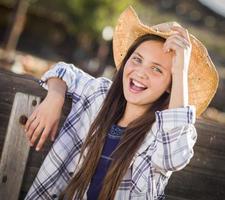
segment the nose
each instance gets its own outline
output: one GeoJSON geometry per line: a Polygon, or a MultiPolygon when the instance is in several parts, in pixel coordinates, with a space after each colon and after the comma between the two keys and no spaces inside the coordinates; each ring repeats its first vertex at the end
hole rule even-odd
{"type": "Polygon", "coordinates": [[[148,77],[146,73],[145,74],[144,70],[138,70],[140,71],[136,71],[136,75],[140,78],[143,79],[147,79],[148,77]]]}

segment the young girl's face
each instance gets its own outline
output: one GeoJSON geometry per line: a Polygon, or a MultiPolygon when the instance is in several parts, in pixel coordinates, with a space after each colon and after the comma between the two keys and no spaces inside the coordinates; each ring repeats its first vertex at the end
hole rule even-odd
{"type": "Polygon", "coordinates": [[[141,43],[131,55],[127,61],[124,67],[123,80],[123,87],[124,95],[128,103],[136,106],[147,107],[156,100],[167,90],[169,91],[169,88],[171,81],[172,52],[163,52],[163,43],[158,41],[151,40],[141,43]]]}

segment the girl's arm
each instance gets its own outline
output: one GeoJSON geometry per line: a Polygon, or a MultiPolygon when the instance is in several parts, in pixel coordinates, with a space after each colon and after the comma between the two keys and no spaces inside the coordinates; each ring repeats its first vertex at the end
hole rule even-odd
{"type": "Polygon", "coordinates": [[[162,172],[174,171],[179,170],[183,168],[188,164],[194,153],[193,148],[197,138],[196,128],[194,127],[196,111],[194,106],[188,106],[188,71],[191,53],[191,42],[189,36],[188,31],[182,27],[178,26],[170,26],[170,28],[175,33],[168,37],[165,43],[163,48],[165,52],[172,50],[173,55],[172,66],[172,82],[171,97],[169,105],[169,109],[161,111],[156,111],[156,122],[154,125],[155,127],[153,133],[156,138],[156,150],[152,156],[152,162],[156,168],[162,172]]]}
{"type": "Polygon", "coordinates": [[[95,78],[89,74],[80,69],[74,65],[72,64],[68,64],[64,62],[58,62],[50,69],[42,75],[41,79],[39,80],[39,84],[44,88],[47,90],[48,90],[48,85],[47,83],[48,79],[52,78],[56,78],[60,79],[66,83],[66,95],[69,95],[73,97],[78,97],[82,94],[83,90],[87,84],[90,80],[94,80],[95,78]]]}
{"type": "Polygon", "coordinates": [[[47,82],[48,90],[47,97],[50,96],[54,98],[54,99],[56,99],[54,100],[59,102],[59,104],[63,105],[65,100],[65,95],[67,90],[67,86],[65,82],[58,78],[53,77],[53,78],[48,79],[47,82]]]}
{"type": "Polygon", "coordinates": [[[177,71],[173,73],[172,80],[172,84],[170,100],[169,107],[167,108],[175,108],[184,107],[188,105],[188,77],[187,72],[181,71],[177,71]]]}
{"type": "Polygon", "coordinates": [[[173,56],[172,63],[172,67],[171,71],[172,75],[172,81],[171,96],[169,106],[169,108],[176,108],[183,107],[188,105],[188,74],[190,59],[192,47],[189,35],[187,30],[182,27],[177,26],[173,27],[173,25],[170,29],[174,31],[174,34],[167,38],[163,48],[165,52],[172,50],[173,56]]]}
{"type": "Polygon", "coordinates": [[[73,65],[64,63],[65,62],[60,62],[56,64],[41,77],[41,81],[40,79],[38,83],[48,91],[47,95],[40,105],[39,104],[29,117],[25,125],[25,133],[32,147],[40,135],[39,141],[36,147],[36,150],[40,150],[43,146],[48,137],[50,136],[52,141],[53,141],[56,135],[57,130],[61,115],[62,108],[65,100],[65,94],[72,95],[72,97],[80,97],[86,83],[95,78],[77,68],[73,65]]]}
{"type": "MultiPolygon", "coordinates": [[[[68,64],[63,62],[59,62],[54,65],[51,69],[44,73],[38,83],[48,91],[47,95],[43,102],[39,105],[29,117],[25,126],[26,131],[26,135],[32,147],[39,136],[41,137],[36,147],[36,150],[40,150],[48,137],[51,136],[51,140],[53,141],[56,135],[63,105],[65,100],[65,94],[72,96],[73,100],[73,106],[77,102],[81,100],[83,101],[91,95],[96,97],[106,92],[109,86],[110,88],[111,80],[103,77],[95,78],[92,76],[71,64],[68,64]]],[[[89,106],[89,104],[85,107],[89,106]]]]}
{"type": "Polygon", "coordinates": [[[31,146],[33,146],[38,137],[41,135],[40,139],[37,145],[36,150],[40,150],[48,137],[49,136],[50,136],[52,141],[54,140],[58,127],[59,122],[60,120],[62,108],[65,100],[66,85],[65,82],[58,78],[50,78],[47,82],[48,87],[48,91],[47,95],[43,101],[37,106],[33,112],[29,117],[25,125],[25,132],[31,146]]]}
{"type": "Polygon", "coordinates": [[[156,138],[156,150],[152,156],[152,162],[156,169],[160,170],[161,172],[176,171],[181,169],[185,167],[190,161],[194,154],[193,147],[197,139],[197,133],[194,124],[196,119],[195,114],[195,106],[185,106],[187,107],[170,109],[156,112],[156,123],[154,123],[154,127],[152,129],[154,134],[156,138]]]}

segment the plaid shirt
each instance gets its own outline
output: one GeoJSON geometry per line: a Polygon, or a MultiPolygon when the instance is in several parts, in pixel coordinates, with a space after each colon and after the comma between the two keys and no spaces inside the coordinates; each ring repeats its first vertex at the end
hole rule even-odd
{"type": "MultiPolygon", "coordinates": [[[[104,77],[95,78],[87,73],[71,64],[67,64],[63,62],[59,62],[44,74],[39,81],[39,84],[47,90],[48,88],[46,81],[52,77],[57,77],[65,81],[67,85],[67,89],[66,94],[72,96],[72,108],[63,125],[50,151],[44,161],[25,199],[30,200],[42,199],[47,200],[57,199],[61,191],[67,186],[73,175],[81,166],[77,164],[79,157],[81,147],[86,137],[91,124],[95,118],[105,97],[111,85],[112,81],[104,77]]],[[[128,170],[121,182],[115,197],[116,200],[149,200],[164,199],[164,190],[168,180],[173,171],[181,170],[188,164],[193,155],[193,147],[196,141],[197,135],[194,125],[195,121],[195,107],[191,105],[189,106],[158,111],[155,114],[156,119],[151,129],[147,135],[143,143],[135,154],[128,170]]],[[[86,192],[85,195],[83,199],[86,199],[86,192]]]]}

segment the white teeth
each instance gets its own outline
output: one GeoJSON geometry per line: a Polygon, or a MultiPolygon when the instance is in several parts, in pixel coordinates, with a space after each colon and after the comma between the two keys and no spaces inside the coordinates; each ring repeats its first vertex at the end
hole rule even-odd
{"type": "Polygon", "coordinates": [[[145,88],[147,87],[138,82],[132,79],[132,83],[138,87],[145,88]]]}

